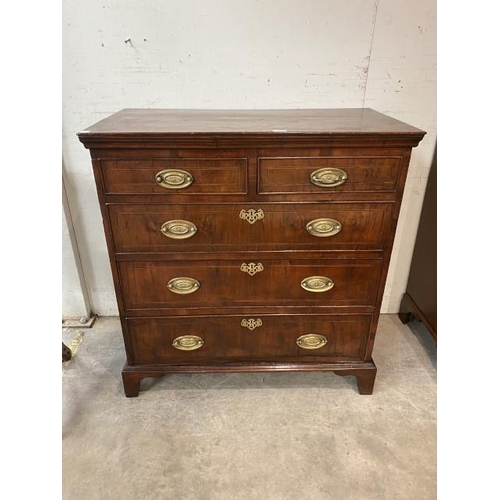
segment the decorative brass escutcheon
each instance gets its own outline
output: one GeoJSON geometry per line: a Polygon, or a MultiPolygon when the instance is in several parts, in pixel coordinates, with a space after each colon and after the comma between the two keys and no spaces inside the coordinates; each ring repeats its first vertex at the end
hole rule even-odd
{"type": "Polygon", "coordinates": [[[341,223],[334,219],[325,218],[321,218],[310,221],[306,224],[306,229],[312,236],[321,237],[329,237],[339,233],[341,231],[342,227],[341,223]]]}
{"type": "Polygon", "coordinates": [[[254,263],[253,262],[246,264],[247,263],[242,263],[240,267],[240,270],[247,273],[251,276],[253,276],[259,272],[263,271],[264,267],[262,263],[254,263]]]}
{"type": "Polygon", "coordinates": [[[204,345],[204,341],[201,337],[193,335],[184,335],[186,336],[181,336],[174,339],[172,343],[172,346],[177,349],[185,351],[190,351],[195,350],[200,348],[204,345]]]}
{"type": "Polygon", "coordinates": [[[344,170],[337,168],[321,168],[311,173],[310,178],[311,182],[317,186],[322,187],[335,187],[340,185],[347,181],[347,174],[344,170]]]}
{"type": "Polygon", "coordinates": [[[191,185],[193,181],[193,177],[190,173],[183,170],[177,169],[167,169],[157,173],[155,177],[156,183],[160,186],[167,189],[182,189],[187,187],[191,185]]]}
{"type": "Polygon", "coordinates": [[[332,289],[335,283],[329,278],[321,276],[310,276],[301,281],[301,286],[305,291],[317,293],[325,292],[332,289]]]}
{"type": "Polygon", "coordinates": [[[248,328],[249,330],[253,330],[258,327],[262,326],[263,322],[260,318],[255,319],[251,318],[247,319],[243,319],[241,322],[241,326],[244,327],[248,328]]]}
{"type": "Polygon", "coordinates": [[[193,278],[187,277],[177,277],[170,280],[167,284],[167,288],[172,292],[178,294],[190,294],[196,292],[201,286],[200,282],[193,278]]]}
{"type": "Polygon", "coordinates": [[[245,220],[251,224],[253,224],[257,221],[263,219],[265,215],[262,209],[254,210],[256,209],[250,209],[248,210],[242,209],[239,214],[239,217],[244,220],[245,220]]]}
{"type": "Polygon", "coordinates": [[[296,342],[298,346],[304,349],[318,349],[324,346],[328,341],[326,337],[322,335],[318,334],[306,334],[297,338],[296,342]]]}
{"type": "Polygon", "coordinates": [[[187,239],[191,237],[196,233],[197,229],[196,225],[188,221],[182,220],[171,220],[164,223],[161,227],[161,232],[167,237],[173,239],[187,239]]]}

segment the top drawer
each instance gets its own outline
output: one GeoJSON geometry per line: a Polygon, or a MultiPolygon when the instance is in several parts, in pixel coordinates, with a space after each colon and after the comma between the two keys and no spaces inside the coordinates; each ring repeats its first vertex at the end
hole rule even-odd
{"type": "Polygon", "coordinates": [[[203,194],[247,194],[247,158],[220,158],[214,159],[206,158],[183,159],[175,158],[173,159],[101,159],[100,164],[102,171],[105,192],[109,194],[157,194],[161,195],[170,194],[196,195],[203,194]]]}
{"type": "Polygon", "coordinates": [[[258,157],[258,193],[263,194],[282,194],[340,192],[346,193],[353,192],[396,192],[401,167],[401,157],[380,157],[376,156],[350,157],[258,157]]]}

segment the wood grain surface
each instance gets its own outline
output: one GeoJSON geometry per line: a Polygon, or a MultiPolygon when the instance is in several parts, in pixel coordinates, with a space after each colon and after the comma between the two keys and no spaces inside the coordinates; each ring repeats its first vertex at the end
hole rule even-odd
{"type": "Polygon", "coordinates": [[[122,373],[126,396],[138,396],[141,378],[169,373],[231,371],[332,370],[339,375],[356,375],[360,394],[371,394],[377,370],[371,356],[411,151],[425,132],[369,109],[230,111],[173,110],[123,110],[78,134],[83,144],[90,149],[128,360],[122,373]],[[312,173],[321,168],[341,169],[347,174],[344,184],[320,188],[311,181],[312,173]],[[163,223],[183,221],[197,228],[188,239],[172,239],[162,233],[163,223]],[[316,237],[306,228],[312,222],[327,218],[341,223],[341,231],[328,237],[316,237]],[[190,179],[183,188],[162,186],[156,179],[166,170],[180,171],[190,179]],[[306,334],[323,334],[328,342],[319,350],[304,350],[296,344],[298,336],[306,334]],[[171,344],[184,334],[201,336],[204,345],[193,351],[180,351],[171,344]],[[177,294],[167,286],[175,278],[190,278],[200,284],[192,294],[177,294]],[[305,279],[320,276],[334,284],[324,292],[306,291],[301,284],[305,279]],[[240,324],[243,318],[259,318],[263,323],[251,331],[240,324]]]}

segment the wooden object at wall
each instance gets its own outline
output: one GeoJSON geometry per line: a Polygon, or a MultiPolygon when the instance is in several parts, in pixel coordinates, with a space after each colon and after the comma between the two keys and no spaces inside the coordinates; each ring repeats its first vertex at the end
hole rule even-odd
{"type": "Polygon", "coordinates": [[[171,373],[331,370],[339,375],[355,375],[360,394],[372,394],[377,369],[371,356],[411,149],[425,136],[423,131],[369,109],[222,111],[125,109],[80,132],[79,139],[90,150],[116,292],[127,357],[122,374],[126,396],[138,396],[141,379],[171,373]]]}
{"type": "Polygon", "coordinates": [[[71,349],[62,342],[62,362],[65,362],[71,360],[72,356],[72,352],[71,349]]]}
{"type": "Polygon", "coordinates": [[[403,323],[407,323],[415,318],[423,322],[433,337],[437,340],[437,148],[434,155],[424,198],[419,226],[417,234],[406,292],[403,297],[400,305],[399,316],[403,323]]]}

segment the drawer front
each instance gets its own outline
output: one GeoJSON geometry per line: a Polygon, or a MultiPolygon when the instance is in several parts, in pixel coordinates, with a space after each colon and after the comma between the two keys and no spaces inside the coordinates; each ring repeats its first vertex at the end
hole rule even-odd
{"type": "Polygon", "coordinates": [[[109,211],[116,252],[147,252],[231,250],[236,247],[270,250],[318,249],[333,250],[384,250],[390,230],[393,203],[365,204],[269,204],[171,205],[109,205],[109,211]],[[263,218],[259,218],[254,214],[261,213],[263,218]]]}
{"type": "Polygon", "coordinates": [[[247,194],[247,158],[222,158],[220,159],[180,159],[120,160],[116,159],[100,160],[104,183],[104,191],[109,194],[153,194],[173,196],[177,194],[187,195],[214,194],[247,194]]]}
{"type": "Polygon", "coordinates": [[[289,315],[256,315],[251,318],[244,316],[149,318],[133,318],[127,320],[133,351],[133,356],[135,364],[185,364],[209,361],[222,362],[245,360],[262,360],[269,361],[273,359],[303,362],[322,360],[327,356],[333,361],[363,361],[370,330],[371,315],[313,315],[309,316],[289,315]],[[253,319],[258,325],[251,330],[241,324],[253,319]]]}
{"type": "Polygon", "coordinates": [[[125,307],[129,310],[138,309],[161,308],[233,307],[247,305],[272,305],[361,306],[374,306],[376,298],[382,264],[382,260],[368,259],[359,260],[349,259],[296,260],[290,259],[270,260],[262,259],[261,255],[248,253],[239,260],[217,260],[206,262],[187,261],[177,262],[138,262],[120,261],[119,266],[125,307]]]}
{"type": "Polygon", "coordinates": [[[395,192],[401,168],[401,157],[374,157],[289,157],[271,158],[259,157],[258,162],[258,191],[262,194],[327,193],[332,192],[395,192]]]}

